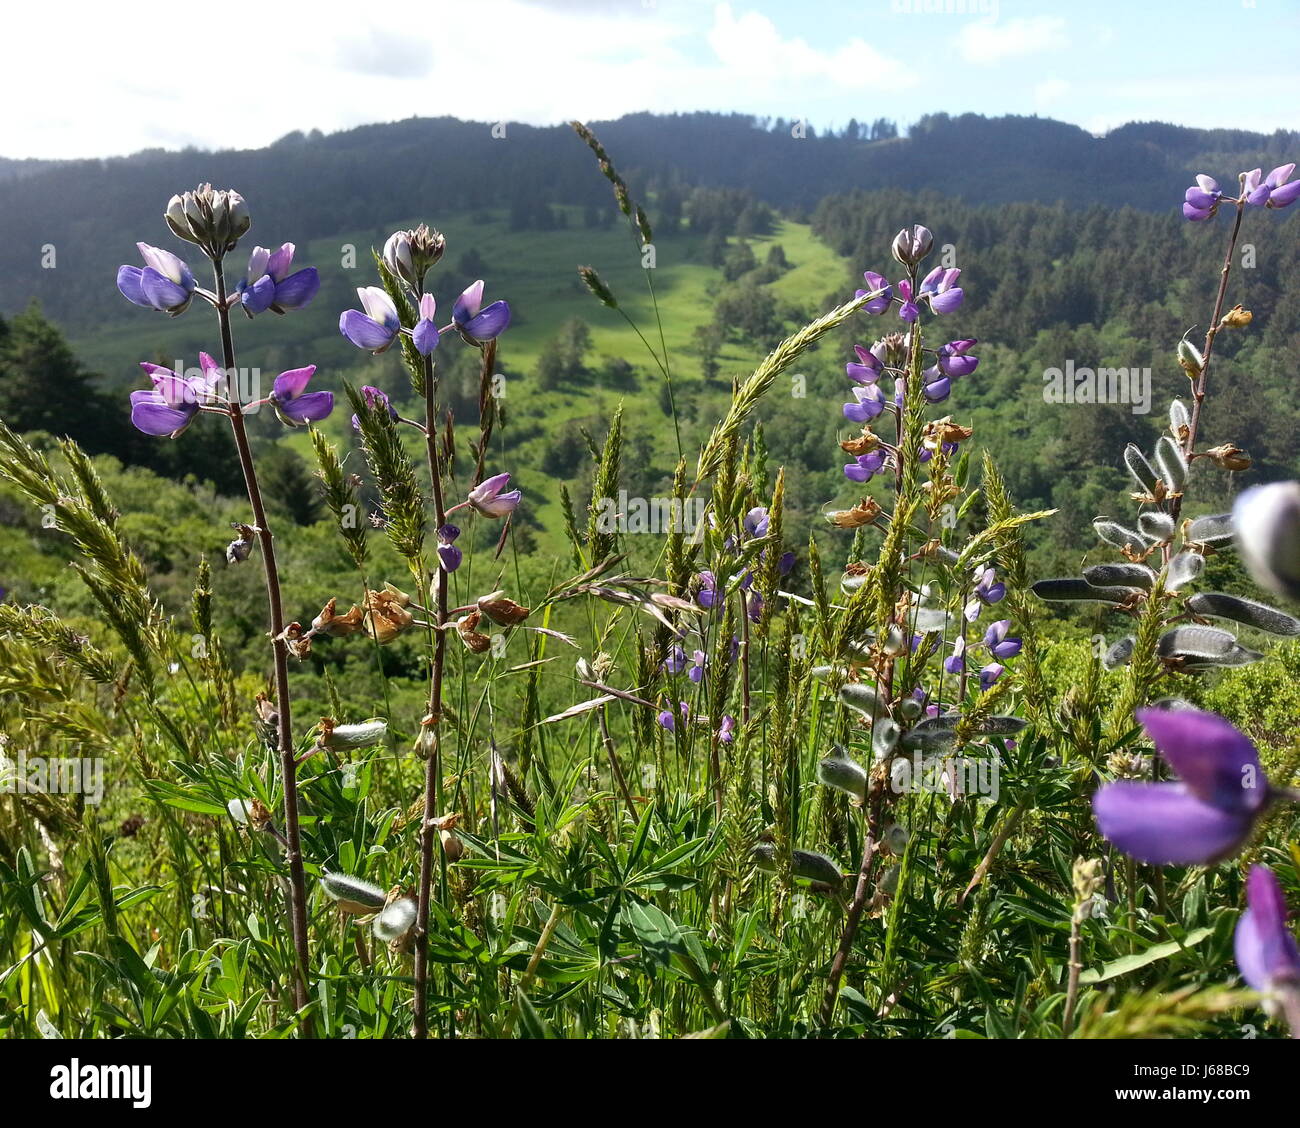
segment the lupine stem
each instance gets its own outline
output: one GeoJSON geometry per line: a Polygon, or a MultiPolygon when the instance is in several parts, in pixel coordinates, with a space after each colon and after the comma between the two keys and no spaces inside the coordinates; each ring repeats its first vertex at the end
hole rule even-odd
{"type": "MultiPolygon", "coordinates": [[[[1236,214],[1220,274],[1220,279],[1213,314],[1206,334],[1199,371],[1193,390],[1193,403],[1190,421],[1184,447],[1185,454],[1190,458],[1194,450],[1199,428],[1203,404],[1207,391],[1208,371],[1216,339],[1221,325],[1232,261],[1244,214],[1244,202],[1238,200],[1236,214]]],[[[1180,513],[1182,495],[1172,499],[1170,514],[1176,521],[1180,513]]]]}
{"type": "MultiPolygon", "coordinates": [[[[413,1037],[421,1039],[428,1037],[428,925],[433,874],[433,848],[436,832],[431,820],[437,817],[441,744],[441,712],[446,650],[446,625],[448,612],[448,573],[440,565],[436,570],[436,593],[432,668],[427,713],[422,724],[429,728],[433,738],[426,765],[424,809],[420,843],[420,864],[415,931],[413,1037]]],[[[423,362],[426,449],[431,477],[437,528],[446,524],[447,514],[442,486],[442,468],[438,442],[436,391],[432,358],[425,355],[423,362]]]]}
{"type": "MultiPolygon", "coordinates": [[[[302,858],[288,672],[288,651],[283,635],[285,625],[273,536],[270,530],[238,396],[230,396],[229,419],[260,544],[269,614],[276,696],[278,743],[284,798],[285,851],[289,869],[290,920],[296,962],[293,989],[296,1010],[301,1011],[307,1006],[310,959],[308,950],[305,877],[302,858]]],[[[223,265],[219,258],[213,261],[224,370],[228,380],[235,371],[235,357],[223,265]]],[[[301,1026],[305,1036],[312,1037],[312,1022],[304,1015],[301,1026]]]]}

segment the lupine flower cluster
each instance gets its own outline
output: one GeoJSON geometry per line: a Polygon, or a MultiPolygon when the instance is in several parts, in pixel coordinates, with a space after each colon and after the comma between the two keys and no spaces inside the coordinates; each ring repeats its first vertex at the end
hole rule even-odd
{"type": "MultiPolygon", "coordinates": [[[[151,436],[176,438],[188,428],[201,411],[229,415],[233,406],[246,415],[269,403],[285,426],[299,426],[326,418],[334,408],[332,391],[307,392],[307,386],[316,370],[313,365],[282,372],[273,383],[271,394],[263,399],[232,405],[225,370],[205,351],[199,355],[199,372],[191,375],[147,362],[140,363],[154,387],[131,393],[131,421],[136,428],[151,436]]],[[[250,317],[268,309],[280,314],[307,306],[319,290],[318,272],[312,266],[290,273],[295,247],[287,242],[274,252],[257,246],[250,256],[247,273],[234,292],[223,300],[226,310],[239,303],[250,317]]],[[[141,242],[137,244],[146,265],[142,268],[124,265],[117,270],[117,288],[131,303],[177,316],[185,312],[196,295],[216,306],[222,301],[217,294],[199,287],[189,265],[173,253],[141,242]]],[[[185,198],[175,197],[168,210],[168,224],[181,237],[198,243],[199,217],[183,226],[176,215],[183,216],[187,200],[192,204],[195,193],[187,193],[185,198]]],[[[247,210],[238,194],[216,194],[219,200],[233,195],[241,211],[242,232],[248,230],[247,210]]],[[[214,195],[204,185],[197,195],[214,195]]],[[[235,243],[222,243],[222,254],[235,243]]]]}
{"type": "Polygon", "coordinates": [[[1291,179],[1296,166],[1293,162],[1272,169],[1265,177],[1259,167],[1239,175],[1240,195],[1236,197],[1226,197],[1217,180],[1204,174],[1197,175],[1195,184],[1186,190],[1182,207],[1183,215],[1190,221],[1201,222],[1214,218],[1222,203],[1237,204],[1278,209],[1287,207],[1300,197],[1300,181],[1291,179]]]}

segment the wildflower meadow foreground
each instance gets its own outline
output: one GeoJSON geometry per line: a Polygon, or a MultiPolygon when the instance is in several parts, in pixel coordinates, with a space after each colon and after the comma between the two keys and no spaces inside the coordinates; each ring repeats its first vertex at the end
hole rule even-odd
{"type": "MultiPolygon", "coordinates": [[[[1300,1038],[1300,958],[1289,914],[1300,905],[1300,735],[1261,739],[1207,698],[1300,631],[1300,481],[1256,484],[1223,513],[1201,501],[1210,482],[1250,467],[1249,436],[1207,447],[1203,423],[1222,399],[1249,394],[1243,375],[1219,379],[1223,338],[1261,330],[1235,296],[1239,242],[1267,245],[1271,224],[1300,194],[1288,165],[1188,187],[1182,207],[1206,274],[1219,277],[1213,309],[1177,309],[1188,329],[1154,377],[1159,436],[1122,454],[1127,485],[1092,522],[1054,509],[1022,511],[962,403],[991,361],[961,324],[973,285],[922,221],[909,224],[862,269],[862,287],[753,361],[697,450],[686,449],[655,283],[626,305],[598,264],[580,267],[581,293],[633,328],[662,383],[677,453],[670,498],[629,500],[632,443],[649,422],[618,410],[589,445],[595,472],[585,496],[523,471],[511,458],[509,422],[528,412],[528,381],[501,375],[516,309],[509,270],[448,280],[467,249],[429,222],[388,236],[337,328],[362,365],[398,356],[404,385],[353,382],[281,349],[271,371],[242,336],[323,301],[325,268],[304,262],[291,230],[262,230],[256,200],[205,184],[167,200],[116,279],[121,317],[201,320],[208,345],[172,367],[141,356],[142,380],[118,398],[138,433],[182,450],[207,430],[231,441],[226,493],[247,498],[223,552],[182,560],[190,614],[167,607],[94,461],[71,440],[36,439],[0,424],[0,479],[36,510],[85,589],[82,608],[0,602],[5,688],[0,793],[0,1030],[19,1038],[1300,1038]],[[844,474],[812,530],[791,520],[787,497],[806,488],[770,459],[759,417],[806,356],[844,342],[842,396],[799,400],[811,436],[836,426],[844,474]],[[267,503],[264,460],[272,432],[311,453],[316,477],[302,484],[331,514],[329,600],[310,602],[284,554],[298,531],[267,503]],[[251,570],[265,586],[250,657],[230,654],[217,627],[234,577],[251,570]],[[1032,526],[1073,520],[1078,575],[1035,575],[1024,545],[1032,526]],[[563,526],[564,552],[522,568],[519,529],[543,501],[563,526]],[[1096,609],[1103,630],[1063,668],[1055,611],[1096,609]],[[349,649],[375,668],[380,691],[363,699],[330,671],[349,649]],[[387,654],[413,645],[421,681],[417,698],[398,693],[387,654]]],[[[575,125],[610,185],[635,258],[654,260],[652,224],[593,132],[575,125]]]]}

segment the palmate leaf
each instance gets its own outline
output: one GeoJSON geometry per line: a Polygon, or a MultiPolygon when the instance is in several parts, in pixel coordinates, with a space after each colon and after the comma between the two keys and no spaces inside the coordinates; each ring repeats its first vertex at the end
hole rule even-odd
{"type": "Polygon", "coordinates": [[[1232,620],[1270,633],[1287,636],[1300,636],[1300,620],[1282,611],[1262,603],[1220,592],[1205,592],[1189,597],[1186,604],[1189,610],[1199,616],[1232,620]]]}

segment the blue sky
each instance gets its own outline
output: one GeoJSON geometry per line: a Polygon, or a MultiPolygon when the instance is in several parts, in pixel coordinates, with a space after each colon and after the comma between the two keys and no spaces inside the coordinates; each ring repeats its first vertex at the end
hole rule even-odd
{"type": "Polygon", "coordinates": [[[1300,0],[1090,0],[794,0],[395,0],[369,5],[333,0],[312,4],[213,5],[139,0],[128,8],[104,4],[79,13],[74,33],[56,5],[24,5],[6,18],[13,50],[0,77],[7,113],[0,148],[4,156],[66,157],[115,155],[153,146],[255,147],[295,129],[331,131],[363,123],[443,114],[483,121],[557,122],[576,117],[597,120],[635,111],[732,110],[808,121],[817,128],[886,116],[905,126],[928,111],[1052,116],[1100,132],[1134,119],[1263,130],[1300,128],[1300,0]],[[222,39],[220,60],[201,74],[192,44],[222,39]]]}

